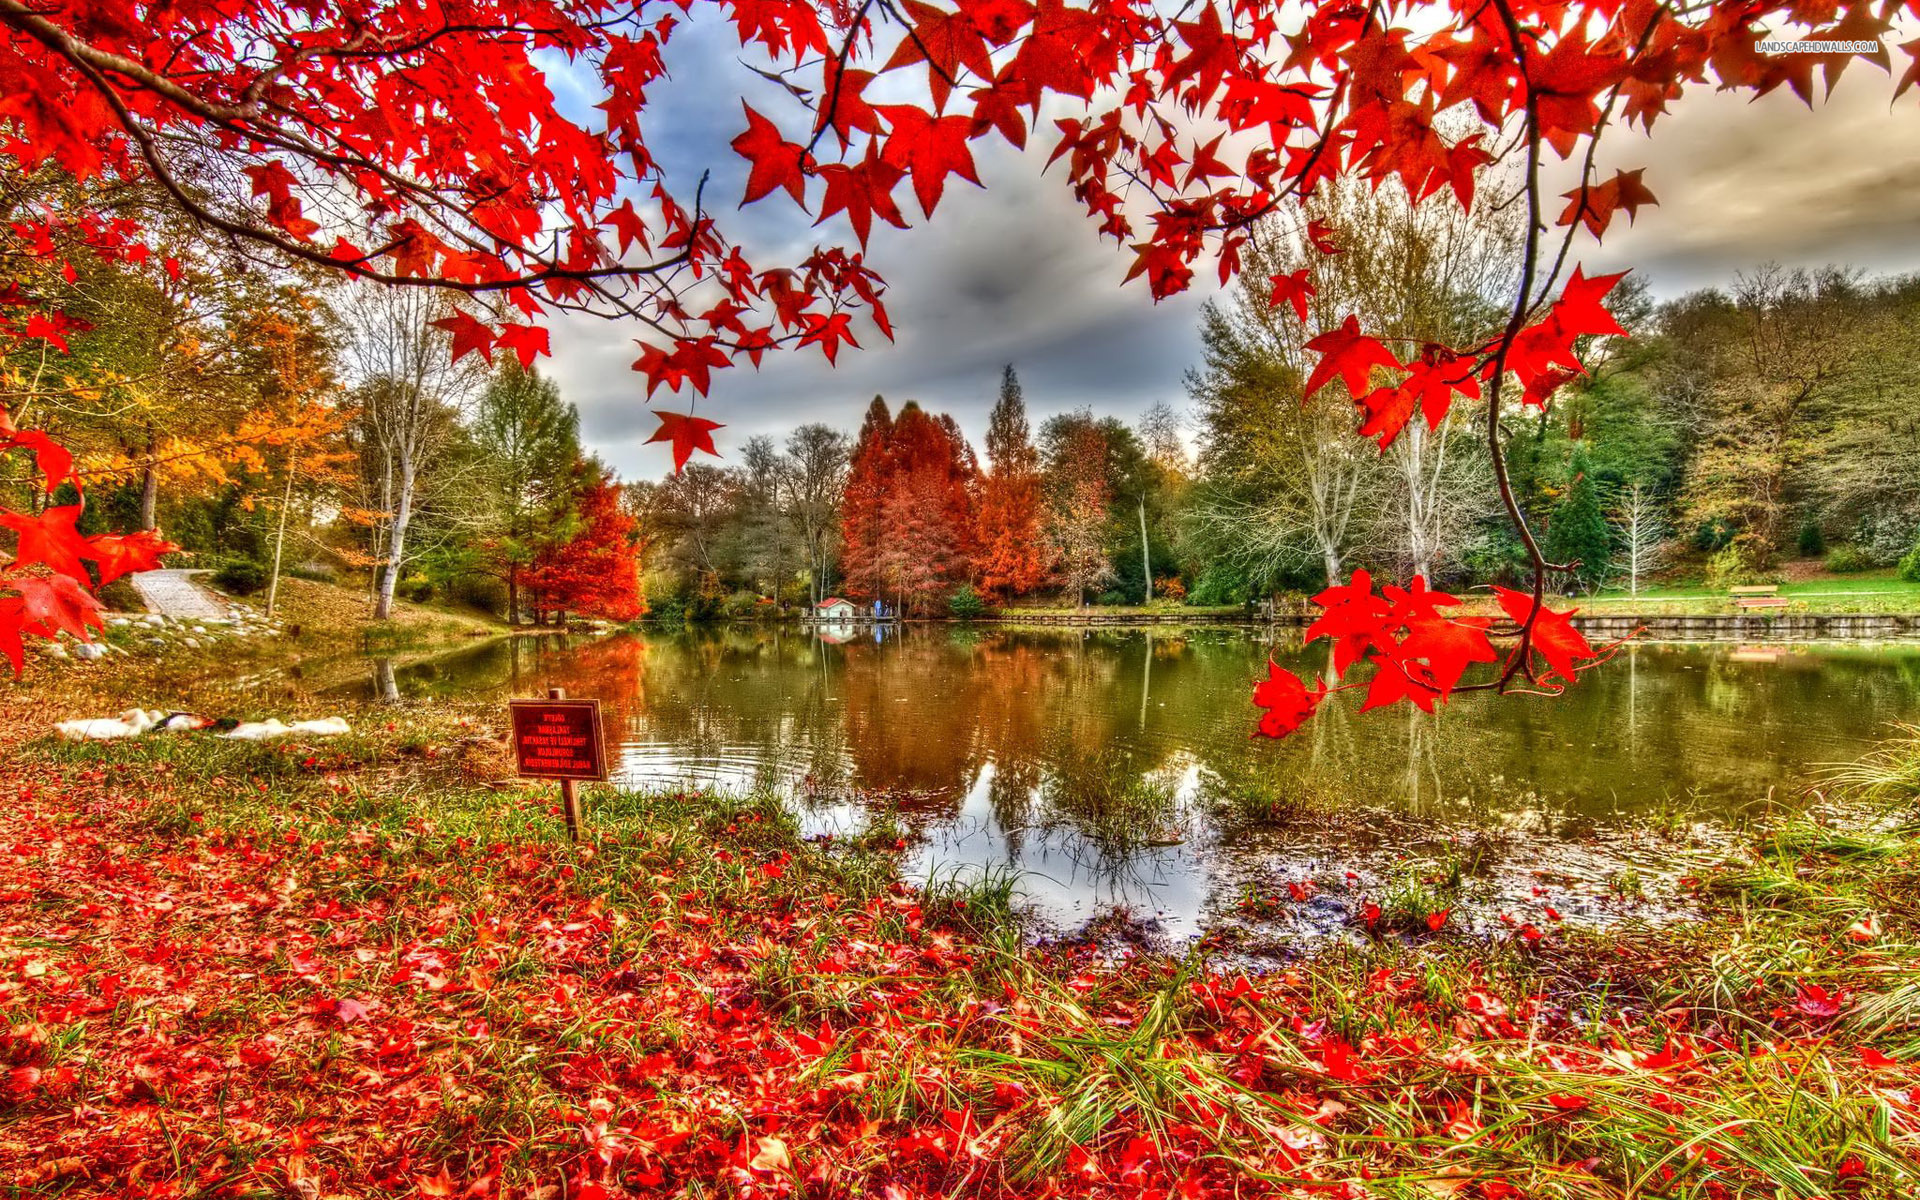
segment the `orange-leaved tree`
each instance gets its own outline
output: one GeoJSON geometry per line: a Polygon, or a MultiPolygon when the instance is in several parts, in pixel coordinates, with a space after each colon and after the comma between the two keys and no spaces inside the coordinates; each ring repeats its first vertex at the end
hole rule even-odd
{"type": "Polygon", "coordinates": [[[1021,595],[1032,591],[1048,578],[1050,562],[1042,532],[1041,480],[1039,454],[1033,443],[1021,389],[1012,365],[1005,367],[1000,395],[991,413],[986,439],[989,470],[981,486],[977,517],[977,563],[983,588],[995,594],[1021,595]]]}
{"type": "Polygon", "coordinates": [[[856,446],[842,505],[842,568],[849,595],[861,599],[875,598],[917,614],[936,610],[969,570],[974,529],[973,498],[979,473],[970,448],[950,415],[931,416],[910,400],[896,417],[889,417],[883,399],[875,398],[856,446]]]}
{"type": "Polygon", "coordinates": [[[540,549],[527,572],[525,582],[539,612],[572,612],[619,621],[635,620],[647,611],[640,593],[635,520],[622,505],[622,488],[599,462],[587,459],[574,468],[579,480],[572,496],[579,526],[570,539],[540,549]]]}
{"type": "MultiPolygon", "coordinates": [[[[396,285],[452,287],[482,303],[444,319],[458,353],[512,352],[525,363],[547,350],[546,320],[561,310],[625,317],[636,325],[647,388],[705,393],[714,373],[792,345],[834,358],[867,321],[890,337],[881,284],[861,254],[874,225],[933,215],[951,180],[978,182],[973,145],[1040,137],[1101,232],[1123,244],[1155,298],[1182,291],[1202,268],[1233,276],[1253,223],[1340,175],[1470,204],[1520,205],[1528,216],[1524,264],[1501,331],[1477,345],[1429,344],[1403,360],[1354,318],[1315,338],[1308,392],[1339,379],[1379,437],[1417,412],[1431,422],[1458,404],[1476,404],[1508,511],[1532,565],[1531,587],[1502,595],[1500,620],[1451,618],[1452,600],[1422,586],[1377,591],[1363,579],[1321,597],[1340,664],[1374,663],[1367,703],[1437,704],[1459,689],[1569,680],[1598,656],[1542,599],[1554,573],[1505,483],[1501,417],[1515,405],[1544,405],[1581,367],[1582,340],[1620,333],[1604,302],[1619,277],[1585,275],[1573,249],[1654,200],[1640,170],[1596,171],[1601,134],[1624,125],[1651,131],[1672,102],[1704,85],[1759,94],[1785,87],[1812,102],[1817,70],[1830,88],[1856,57],[1892,66],[1878,39],[1920,0],[1701,0],[1488,0],[1484,3],[1202,0],[1171,7],[1144,0],[712,0],[609,6],[594,0],[459,0],[438,4],[172,0],[0,0],[0,152],[28,169],[48,158],[76,174],[150,178],[200,223],[252,248],[396,285]],[[786,86],[746,97],[733,150],[749,161],[741,200],[796,204],[819,219],[843,216],[861,247],[818,246],[793,263],[755,262],[697,179],[670,178],[649,146],[649,92],[662,89],[684,14],[699,6],[729,21],[757,76],[786,86]],[[1513,194],[1480,195],[1474,173],[1493,159],[1512,160],[1521,183],[1513,194]],[[1809,34],[1861,50],[1767,55],[1760,42],[1809,34]],[[1547,154],[1579,163],[1580,183],[1556,199],[1540,183],[1547,154]],[[1464,681],[1477,662],[1493,662],[1492,677],[1464,681]],[[590,109],[556,97],[593,94],[590,109]]],[[[1290,731],[1325,695],[1278,669],[1261,693],[1267,733],[1290,731]]],[[[51,341],[61,324],[1,281],[11,330],[51,341]]],[[[711,422],[671,412],[661,426],[678,459],[711,444],[711,422]]],[[[1299,303],[1303,281],[1276,279],[1275,303],[1299,303]]],[[[1920,79],[1916,58],[1893,88],[1899,97],[1920,79]]]]}

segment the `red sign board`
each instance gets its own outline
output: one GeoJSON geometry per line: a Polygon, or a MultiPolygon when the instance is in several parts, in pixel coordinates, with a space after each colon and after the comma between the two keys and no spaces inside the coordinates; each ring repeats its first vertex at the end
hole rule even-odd
{"type": "Polygon", "coordinates": [[[607,773],[598,699],[531,699],[509,701],[518,774],[522,777],[582,780],[606,780],[607,773]]]}

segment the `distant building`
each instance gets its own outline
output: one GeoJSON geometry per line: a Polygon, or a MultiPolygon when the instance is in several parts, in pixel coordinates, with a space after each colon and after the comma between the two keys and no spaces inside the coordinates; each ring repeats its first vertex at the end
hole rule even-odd
{"type": "Polygon", "coordinates": [[[855,618],[857,611],[853,603],[841,597],[827,597],[814,607],[814,615],[816,619],[824,621],[849,621],[855,618]]]}

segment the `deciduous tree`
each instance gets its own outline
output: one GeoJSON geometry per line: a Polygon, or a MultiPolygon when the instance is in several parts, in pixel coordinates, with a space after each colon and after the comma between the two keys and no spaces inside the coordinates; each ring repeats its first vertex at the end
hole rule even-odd
{"type": "Polygon", "coordinates": [[[977,566],[982,587],[998,595],[1025,595],[1046,580],[1049,566],[1046,544],[1042,536],[1039,455],[1032,441],[1022,390],[1011,363],[1004,368],[1000,394],[990,414],[986,440],[988,470],[981,486],[977,537],[978,551],[977,566]]]}
{"type": "Polygon", "coordinates": [[[635,522],[622,506],[622,488],[599,461],[584,460],[573,473],[578,481],[571,500],[577,515],[577,530],[571,538],[541,547],[527,573],[527,585],[539,609],[560,614],[571,612],[618,621],[635,620],[646,611],[639,589],[639,570],[635,548],[635,522]]]}
{"type": "Polygon", "coordinates": [[[519,622],[522,575],[545,548],[565,539],[575,490],[575,465],[581,457],[578,411],[561,398],[556,383],[508,358],[498,366],[477,400],[471,432],[478,454],[478,491],[486,507],[480,541],[491,570],[505,583],[508,623],[519,622]]]}

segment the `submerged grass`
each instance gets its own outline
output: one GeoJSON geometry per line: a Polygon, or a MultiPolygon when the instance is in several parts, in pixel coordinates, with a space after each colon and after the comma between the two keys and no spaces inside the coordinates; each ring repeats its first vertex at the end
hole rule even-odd
{"type": "MultiPolygon", "coordinates": [[[[1413,935],[1339,939],[1265,974],[1238,975],[1204,942],[1182,954],[1109,956],[1088,945],[1029,946],[1017,926],[1017,880],[1004,873],[943,874],[908,890],[895,873],[907,829],[882,818],[854,837],[808,844],[787,808],[769,797],[591,790],[585,841],[568,846],[551,789],[506,780],[504,746],[484,724],[404,706],[355,720],[362,733],[302,747],[161,736],[123,744],[26,743],[0,767],[15,795],[0,831],[0,1014],[8,1084],[0,1104],[0,1171],[15,1195],[578,1195],[643,1193],[840,1195],[1081,1194],[1555,1197],[1907,1196],[1919,1189],[1920,864],[1920,748],[1893,747],[1834,785],[1838,816],[1785,818],[1694,878],[1702,919],[1664,928],[1553,932],[1541,940],[1426,935],[1427,919],[1476,887],[1473,847],[1408,861],[1379,922],[1413,935]]],[[[1166,822],[1166,798],[1115,784],[1109,818],[1118,831],[1166,822]]]]}

